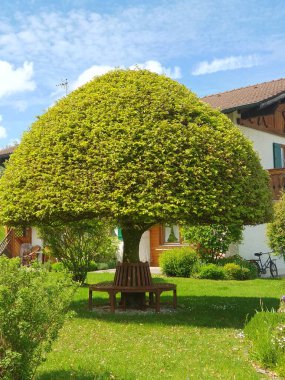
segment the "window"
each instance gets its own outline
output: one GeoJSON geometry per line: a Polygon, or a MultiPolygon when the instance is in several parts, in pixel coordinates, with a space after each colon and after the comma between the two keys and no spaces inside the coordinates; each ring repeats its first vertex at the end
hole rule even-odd
{"type": "Polygon", "coordinates": [[[162,229],[162,244],[180,244],[180,235],[179,226],[177,225],[164,225],[162,229]]]}
{"type": "Polygon", "coordinates": [[[285,155],[284,153],[285,149],[285,145],[284,145],[277,143],[273,143],[273,152],[274,168],[284,168],[285,166],[285,155]]]}

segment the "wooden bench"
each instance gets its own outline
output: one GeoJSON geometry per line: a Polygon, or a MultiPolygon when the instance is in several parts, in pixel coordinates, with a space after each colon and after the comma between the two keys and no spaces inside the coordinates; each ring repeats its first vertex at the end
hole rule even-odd
{"type": "Polygon", "coordinates": [[[111,311],[115,313],[116,305],[116,294],[121,292],[121,299],[122,309],[126,311],[126,294],[142,293],[141,294],[149,293],[149,302],[150,306],[155,305],[156,312],[160,312],[160,296],[163,291],[173,291],[173,307],[177,308],[177,299],[176,284],[168,283],[153,283],[152,281],[149,264],[140,262],[138,263],[118,263],[116,269],[114,280],[113,282],[105,282],[89,285],[89,310],[92,310],[93,305],[92,298],[92,293],[96,291],[101,292],[107,292],[109,296],[111,311]]]}

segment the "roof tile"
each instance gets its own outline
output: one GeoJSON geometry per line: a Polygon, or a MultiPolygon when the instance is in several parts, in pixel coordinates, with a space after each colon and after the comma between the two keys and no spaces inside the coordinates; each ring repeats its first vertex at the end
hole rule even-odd
{"type": "Polygon", "coordinates": [[[209,104],[214,108],[219,108],[222,110],[227,110],[237,108],[248,105],[253,105],[267,99],[273,98],[285,92],[285,77],[280,79],[271,81],[240,88],[216,94],[203,97],[201,100],[209,104]]]}

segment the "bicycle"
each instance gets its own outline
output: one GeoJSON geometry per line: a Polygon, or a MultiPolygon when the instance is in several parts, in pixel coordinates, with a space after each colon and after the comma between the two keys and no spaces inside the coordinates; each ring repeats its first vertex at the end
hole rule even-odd
{"type": "Polygon", "coordinates": [[[272,259],[270,254],[273,252],[257,252],[259,253],[254,253],[254,257],[255,256],[259,258],[256,260],[248,260],[256,266],[258,273],[259,277],[261,274],[265,274],[267,273],[267,269],[269,269],[271,276],[271,277],[275,278],[278,277],[278,270],[275,262],[273,262],[277,260],[276,259],[272,259]],[[267,253],[268,257],[265,262],[266,263],[262,263],[261,258],[262,254],[263,255],[267,253]]]}

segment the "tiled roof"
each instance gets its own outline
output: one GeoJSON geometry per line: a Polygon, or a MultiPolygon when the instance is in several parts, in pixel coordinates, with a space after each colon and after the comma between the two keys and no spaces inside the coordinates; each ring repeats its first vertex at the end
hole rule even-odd
{"type": "Polygon", "coordinates": [[[203,97],[201,100],[209,104],[214,108],[218,108],[224,111],[228,111],[247,106],[261,103],[262,102],[276,97],[282,94],[285,96],[285,77],[280,79],[240,88],[216,94],[203,97]]]}
{"type": "Polygon", "coordinates": [[[17,146],[11,146],[6,148],[0,149],[0,156],[5,156],[9,155],[14,152],[14,151],[16,147],[17,146]]]}

